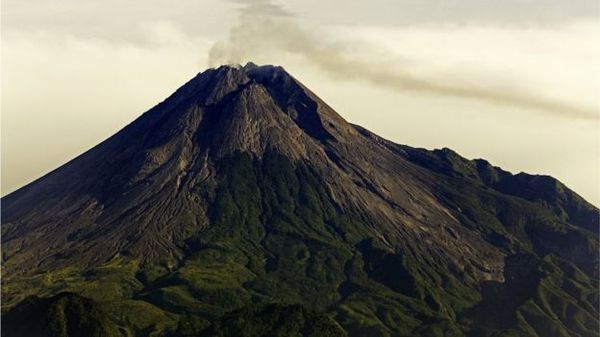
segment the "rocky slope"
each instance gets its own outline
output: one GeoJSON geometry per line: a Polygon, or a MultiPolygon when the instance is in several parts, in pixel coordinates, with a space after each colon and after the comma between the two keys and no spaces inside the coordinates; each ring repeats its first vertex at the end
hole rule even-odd
{"type": "MultiPolygon", "coordinates": [[[[2,199],[3,311],[8,311],[28,295],[51,296],[67,290],[99,303],[116,330],[125,335],[169,335],[192,336],[219,333],[215,327],[240,312],[252,322],[264,321],[266,313],[275,312],[296,327],[299,317],[327,321],[326,329],[336,336],[335,326],[351,336],[598,336],[598,210],[552,177],[510,174],[482,160],[470,161],[447,149],[430,151],[394,144],[346,121],[281,67],[248,65],[212,68],[196,76],[172,95],[112,137],[58,169],[2,199]]],[[[242,331],[255,331],[240,323],[242,331]]]]}

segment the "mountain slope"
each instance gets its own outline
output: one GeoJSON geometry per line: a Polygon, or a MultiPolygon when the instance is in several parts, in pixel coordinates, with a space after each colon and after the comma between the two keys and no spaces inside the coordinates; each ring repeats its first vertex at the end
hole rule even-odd
{"type": "Polygon", "coordinates": [[[499,333],[533,336],[595,336],[598,326],[598,210],[553,178],[511,174],[481,161],[468,161],[450,150],[428,151],[395,144],[347,122],[281,67],[248,65],[244,67],[224,66],[201,73],[161,103],[109,139],[65,165],[2,199],[3,309],[7,311],[28,294],[46,296],[68,290],[98,301],[121,332],[164,335],[190,325],[186,333],[192,336],[212,330],[224,314],[252,305],[298,304],[331,316],[352,336],[484,336],[499,333]],[[502,315],[492,315],[490,309],[509,301],[502,315]],[[128,313],[134,309],[145,314],[133,317],[128,313]]]}

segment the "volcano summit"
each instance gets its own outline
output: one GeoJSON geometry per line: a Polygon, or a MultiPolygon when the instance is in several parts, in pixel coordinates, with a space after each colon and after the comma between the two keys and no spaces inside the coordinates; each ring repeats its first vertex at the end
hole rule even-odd
{"type": "Polygon", "coordinates": [[[483,160],[468,160],[449,149],[431,151],[395,144],[347,121],[281,67],[248,65],[224,66],[200,73],[165,100],[107,140],[54,171],[2,199],[2,276],[3,334],[10,336],[376,336],[598,336],[598,240],[599,210],[552,177],[509,173],[483,160]]]}

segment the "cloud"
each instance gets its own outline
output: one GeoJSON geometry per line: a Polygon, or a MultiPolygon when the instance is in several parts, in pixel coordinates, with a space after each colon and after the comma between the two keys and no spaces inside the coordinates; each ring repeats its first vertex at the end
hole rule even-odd
{"type": "MultiPolygon", "coordinates": [[[[482,157],[510,170],[552,174],[595,202],[600,203],[598,184],[600,119],[574,119],[571,110],[598,106],[600,44],[594,43],[600,31],[599,21],[577,21],[580,16],[568,14],[564,19],[578,22],[545,25],[514,25],[492,15],[506,2],[490,4],[486,15],[471,11],[469,21],[480,24],[447,24],[461,20],[444,8],[429,11],[435,3],[462,7],[463,1],[369,0],[348,5],[342,1],[288,0],[284,8],[273,1],[181,1],[149,0],[145,2],[109,0],[101,5],[95,0],[33,1],[3,0],[2,4],[2,194],[6,194],[97,144],[162,99],[207,65],[209,48],[213,65],[248,61],[282,64],[348,119],[398,143],[430,148],[448,146],[470,157],[482,157]],[[537,108],[556,100],[563,109],[532,113],[531,100],[537,108]],[[563,117],[547,118],[551,113],[563,117]],[[477,97],[482,91],[486,100],[477,97]],[[495,17],[485,21],[484,15],[495,17]]],[[[541,22],[546,14],[545,6],[527,8],[522,20],[541,22]]],[[[566,4],[581,12],[582,2],[566,4]]],[[[525,0],[539,4],[547,0],[525,0]]]]}
{"type": "Polygon", "coordinates": [[[271,1],[237,1],[244,4],[240,11],[238,24],[231,28],[228,38],[214,44],[209,53],[209,62],[212,67],[220,64],[239,63],[272,57],[275,62],[284,56],[299,57],[332,77],[342,80],[361,81],[387,89],[419,92],[432,95],[452,97],[486,102],[491,104],[533,109],[546,113],[569,118],[596,119],[600,116],[597,107],[573,103],[545,96],[539,93],[521,88],[514,84],[510,85],[495,83],[488,77],[485,82],[467,81],[465,76],[459,72],[443,74],[442,78],[416,71],[419,60],[412,60],[396,56],[391,56],[369,50],[369,46],[361,46],[361,40],[345,41],[335,40],[324,34],[318,34],[302,26],[300,21],[285,10],[271,1]],[[259,11],[260,8],[272,8],[265,12],[259,11]]]}
{"type": "Polygon", "coordinates": [[[150,42],[142,44],[126,43],[94,38],[87,39],[48,32],[38,33],[13,31],[2,35],[2,76],[1,80],[2,102],[1,144],[2,150],[0,191],[4,195],[61,165],[110,136],[151,107],[165,98],[206,64],[205,54],[211,43],[207,39],[191,38],[178,29],[176,24],[158,21],[144,25],[141,35],[150,42]]]}
{"type": "MultiPolygon", "coordinates": [[[[413,25],[417,24],[438,23],[493,25],[518,25],[522,26],[553,25],[583,18],[596,19],[599,12],[599,2],[595,0],[579,0],[575,2],[568,2],[561,0],[461,0],[456,1],[442,0],[397,0],[392,2],[381,0],[371,0],[363,5],[364,7],[385,8],[386,10],[377,10],[379,17],[387,18],[388,22],[394,25],[413,25]]],[[[364,12],[368,8],[359,8],[364,12]]]]}

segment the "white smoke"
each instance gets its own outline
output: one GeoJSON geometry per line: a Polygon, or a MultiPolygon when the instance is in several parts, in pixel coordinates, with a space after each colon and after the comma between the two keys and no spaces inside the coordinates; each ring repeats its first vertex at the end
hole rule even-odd
{"type": "Polygon", "coordinates": [[[257,0],[255,1],[235,1],[241,5],[238,22],[230,31],[227,39],[215,43],[209,51],[209,65],[214,66],[222,64],[241,63],[266,59],[270,59],[272,63],[278,63],[277,59],[290,56],[300,58],[336,79],[362,81],[392,90],[413,91],[431,94],[486,102],[494,104],[530,109],[565,117],[585,119],[596,119],[600,116],[597,108],[563,101],[535,93],[517,86],[507,87],[492,83],[469,83],[460,80],[465,77],[460,72],[436,79],[411,70],[413,62],[396,56],[392,57],[368,50],[368,56],[364,58],[366,48],[361,41],[341,41],[333,39],[302,24],[301,20],[270,0],[257,0]]]}

